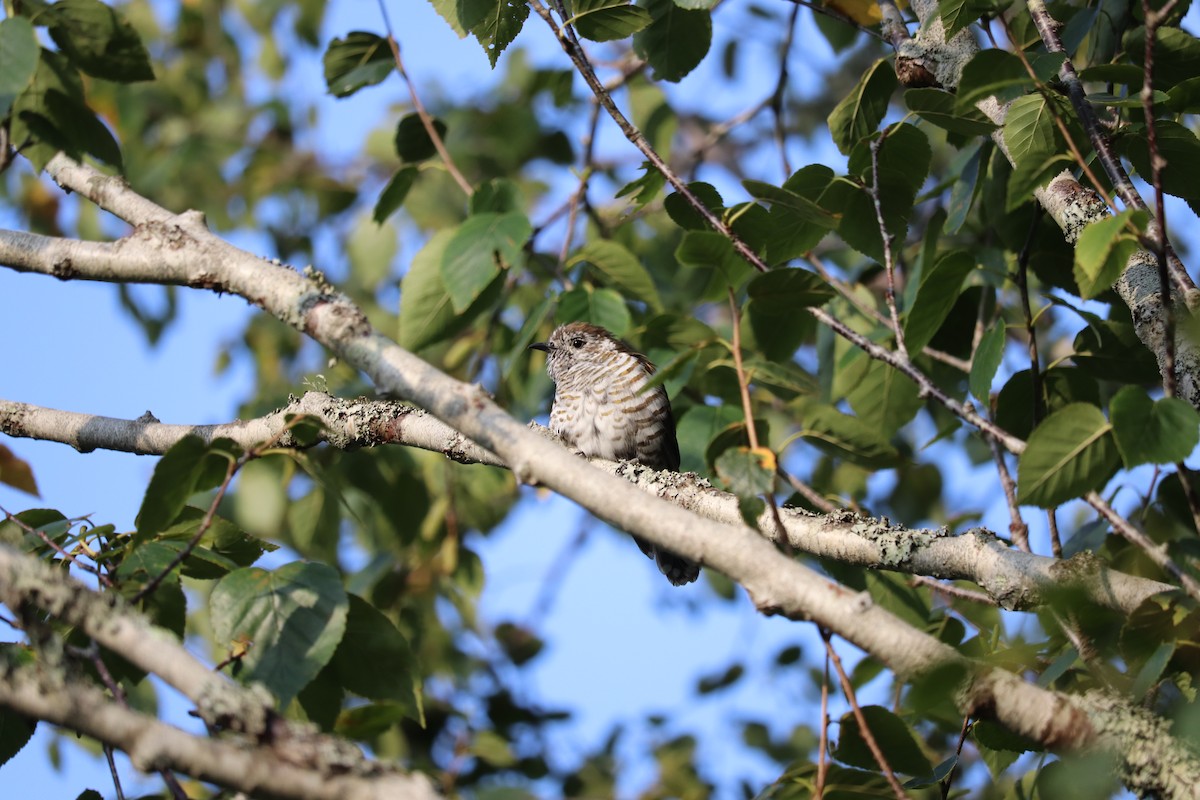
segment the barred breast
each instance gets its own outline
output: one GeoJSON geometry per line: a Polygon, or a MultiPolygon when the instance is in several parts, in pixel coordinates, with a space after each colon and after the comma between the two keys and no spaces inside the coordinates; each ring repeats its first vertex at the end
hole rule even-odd
{"type": "Polygon", "coordinates": [[[552,430],[568,444],[586,455],[614,460],[634,459],[652,468],[678,470],[679,453],[669,401],[662,385],[645,389],[653,371],[644,360],[630,352],[612,351],[602,361],[576,367],[557,384],[550,422],[552,430]]]}

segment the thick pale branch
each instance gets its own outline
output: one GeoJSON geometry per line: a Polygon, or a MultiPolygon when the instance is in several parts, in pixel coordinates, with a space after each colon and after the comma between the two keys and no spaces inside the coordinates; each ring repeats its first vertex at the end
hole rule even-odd
{"type": "MultiPolygon", "coordinates": [[[[912,529],[846,512],[817,516],[787,507],[779,509],[782,532],[770,510],[759,519],[759,529],[775,542],[785,542],[795,550],[846,563],[946,579],[972,581],[985,589],[991,599],[1007,609],[1034,610],[1054,591],[1080,591],[1096,604],[1129,614],[1149,596],[1175,588],[1170,585],[1114,571],[1097,559],[1060,560],[1014,550],[987,530],[974,529],[956,537],[944,529],[912,529]]],[[[318,420],[324,425],[319,438],[342,450],[396,443],[439,452],[456,461],[506,466],[501,460],[423,410],[397,401],[335,398],[319,392],[309,392],[263,418],[208,426],[168,425],[155,421],[123,420],[42,408],[0,399],[0,433],[65,443],[82,450],[100,448],[143,454],[162,454],[186,435],[196,435],[207,441],[228,437],[247,449],[276,438],[281,447],[297,446],[284,431],[289,417],[302,414],[318,420]]],[[[626,479],[639,488],[714,521],[737,526],[741,521],[737,496],[716,489],[694,473],[659,472],[631,462],[596,461],[592,464],[626,479]]],[[[549,439],[553,436],[546,428],[530,424],[530,428],[549,439]]]]}
{"type": "Polygon", "coordinates": [[[216,740],[193,734],[122,706],[79,680],[68,684],[47,675],[43,668],[18,668],[7,669],[0,680],[0,704],[26,716],[42,720],[87,735],[126,752],[135,767],[144,772],[168,769],[257,797],[296,800],[431,800],[439,796],[426,776],[385,770],[373,776],[316,769],[306,761],[305,753],[281,751],[273,746],[247,746],[244,742],[216,740]]]}
{"type": "MultiPolygon", "coordinates": [[[[352,773],[365,776],[395,772],[389,767],[366,759],[358,748],[338,738],[326,736],[309,727],[284,720],[271,709],[274,701],[262,687],[244,687],[202,664],[169,633],[150,624],[146,618],[113,592],[97,593],[39,559],[5,545],[0,545],[0,602],[14,610],[35,608],[72,627],[146,672],[155,674],[195,703],[199,717],[214,728],[242,734],[248,741],[269,743],[277,753],[302,756],[305,768],[324,774],[352,773]]],[[[182,766],[151,763],[152,768],[167,767],[199,775],[182,766]]],[[[127,750],[122,740],[99,737],[103,741],[127,750]]],[[[62,724],[57,717],[40,717],[62,724]]],[[[91,732],[72,724],[73,729],[91,732]]],[[[10,683],[5,689],[16,691],[10,683]]]]}
{"type": "MultiPolygon", "coordinates": [[[[237,249],[206,230],[198,213],[175,216],[135,195],[124,182],[101,176],[61,155],[51,160],[47,170],[66,188],[86,196],[136,227],[120,246],[145,251],[120,278],[107,269],[90,274],[88,263],[73,263],[78,278],[136,281],[149,276],[140,265],[157,260],[153,280],[235,292],[321,343],[346,362],[365,372],[379,389],[412,400],[508,463],[520,481],[540,483],[569,497],[607,521],[695,561],[717,568],[745,587],[761,611],[815,621],[867,651],[905,679],[948,663],[957,663],[972,674],[976,668],[952,648],[896,618],[864,594],[849,591],[786,556],[744,525],[724,525],[705,519],[640,491],[623,479],[602,473],[558,444],[538,435],[500,409],[482,388],[455,381],[376,332],[356,306],[314,274],[305,276],[237,249]]],[[[996,694],[982,689],[963,695],[964,711],[992,713],[1008,727],[1055,747],[1084,746],[1092,737],[1085,718],[1064,697],[986,668],[971,682],[976,688],[1004,682],[1004,691],[996,694]]],[[[0,233],[0,262],[28,271],[50,272],[34,253],[7,248],[8,237],[0,233]]]]}

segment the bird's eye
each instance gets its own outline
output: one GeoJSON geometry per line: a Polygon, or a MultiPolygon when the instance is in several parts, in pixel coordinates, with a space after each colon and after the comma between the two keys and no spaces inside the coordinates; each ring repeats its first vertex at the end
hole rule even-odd
{"type": "Polygon", "coordinates": [[[584,339],[581,337],[576,337],[572,339],[571,344],[574,348],[578,349],[583,347],[584,343],[584,339]]]}

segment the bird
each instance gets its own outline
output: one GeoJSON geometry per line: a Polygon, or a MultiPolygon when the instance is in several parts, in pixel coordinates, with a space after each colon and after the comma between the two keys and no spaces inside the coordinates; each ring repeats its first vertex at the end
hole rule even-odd
{"type": "MultiPolygon", "coordinates": [[[[550,418],[550,429],[565,444],[585,456],[617,460],[634,460],[650,468],[679,471],[680,453],[669,398],[662,384],[646,388],[656,368],[648,359],[603,327],[579,321],[558,326],[546,341],[528,345],[547,354],[547,370],[556,387],[550,418]]],[[[700,565],[635,536],[636,543],[675,587],[696,581],[700,565]]]]}

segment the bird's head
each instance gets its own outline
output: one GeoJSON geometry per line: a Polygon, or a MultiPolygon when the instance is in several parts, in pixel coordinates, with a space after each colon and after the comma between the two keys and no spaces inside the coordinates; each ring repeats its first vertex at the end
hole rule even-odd
{"type": "Polygon", "coordinates": [[[581,321],[558,326],[547,341],[531,344],[529,348],[547,352],[547,370],[553,380],[557,383],[565,376],[574,370],[582,367],[605,364],[615,352],[631,352],[626,344],[601,327],[581,321]]]}

